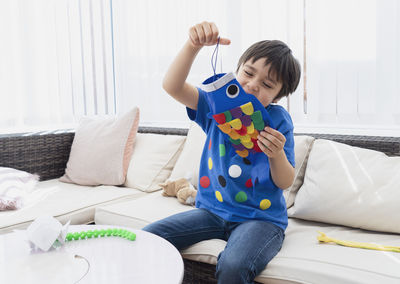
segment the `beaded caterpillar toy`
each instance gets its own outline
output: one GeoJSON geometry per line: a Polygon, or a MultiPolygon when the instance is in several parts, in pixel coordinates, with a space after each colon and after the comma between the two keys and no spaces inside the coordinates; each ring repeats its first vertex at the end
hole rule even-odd
{"type": "Polygon", "coordinates": [[[111,228],[109,229],[93,230],[81,231],[82,232],[68,233],[66,236],[65,241],[80,240],[88,239],[92,238],[103,237],[115,236],[124,238],[128,240],[133,241],[136,239],[136,235],[134,233],[124,229],[111,228]]]}

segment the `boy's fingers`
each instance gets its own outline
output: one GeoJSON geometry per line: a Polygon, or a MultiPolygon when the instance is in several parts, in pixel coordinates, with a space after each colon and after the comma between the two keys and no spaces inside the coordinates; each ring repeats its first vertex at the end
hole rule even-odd
{"type": "Polygon", "coordinates": [[[211,23],[212,38],[212,42],[215,43],[216,43],[219,35],[219,32],[217,26],[216,27],[215,23],[211,23]]]}
{"type": "Polygon", "coordinates": [[[228,39],[226,38],[220,38],[219,44],[220,43],[222,45],[228,45],[232,42],[228,39]]]}
{"type": "Polygon", "coordinates": [[[203,28],[200,24],[199,24],[195,26],[195,28],[199,41],[200,44],[203,44],[205,40],[205,36],[203,28]]]}
{"type": "Polygon", "coordinates": [[[205,43],[212,43],[212,39],[213,35],[211,27],[212,26],[208,23],[204,23],[203,26],[203,28],[205,36],[205,43]]]}
{"type": "Polygon", "coordinates": [[[199,41],[197,34],[195,30],[195,28],[194,30],[193,28],[189,30],[189,37],[192,42],[194,45],[198,45],[200,44],[199,41]]]}

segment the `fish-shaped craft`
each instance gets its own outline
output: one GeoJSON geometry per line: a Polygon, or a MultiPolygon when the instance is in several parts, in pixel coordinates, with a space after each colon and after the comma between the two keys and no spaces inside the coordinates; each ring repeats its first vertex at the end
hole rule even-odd
{"type": "Polygon", "coordinates": [[[264,179],[268,173],[265,168],[265,163],[268,158],[257,145],[257,137],[262,130],[267,126],[274,128],[272,121],[266,109],[255,96],[245,92],[231,71],[230,73],[223,73],[214,75],[204,81],[200,88],[206,92],[206,99],[210,109],[208,116],[216,121],[216,125],[223,133],[225,140],[232,144],[234,151],[233,153],[255,162],[255,168],[252,175],[253,179],[259,178],[264,179]]]}
{"type": "Polygon", "coordinates": [[[223,73],[214,75],[203,82],[202,89],[207,92],[206,98],[210,108],[209,116],[215,120],[219,129],[225,134],[226,140],[230,141],[235,149],[237,154],[245,159],[252,153],[262,152],[256,143],[259,132],[267,126],[273,127],[271,119],[265,108],[258,99],[254,96],[245,92],[236,79],[234,73],[223,73]]]}

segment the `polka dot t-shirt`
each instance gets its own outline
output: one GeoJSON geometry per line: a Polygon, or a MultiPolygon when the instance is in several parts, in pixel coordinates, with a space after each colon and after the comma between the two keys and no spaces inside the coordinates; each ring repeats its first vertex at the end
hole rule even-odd
{"type": "MultiPolygon", "coordinates": [[[[263,220],[271,222],[285,230],[287,226],[287,219],[286,204],[281,190],[274,184],[270,173],[268,179],[261,184],[257,180],[253,183],[251,176],[252,163],[249,159],[236,155],[228,155],[232,150],[232,143],[227,143],[216,123],[209,115],[210,110],[205,98],[206,93],[200,87],[197,111],[187,108],[187,112],[190,119],[195,121],[205,132],[207,136],[201,159],[198,189],[196,200],[196,207],[206,209],[228,221],[237,222],[243,222],[247,220],[263,220]]],[[[284,149],[289,162],[294,166],[294,148],[293,125],[289,114],[284,108],[278,105],[271,104],[266,108],[274,123],[276,129],[282,133],[286,138],[284,149]]],[[[265,171],[270,171],[268,162],[265,166],[265,171]]],[[[263,152],[258,154],[265,155],[263,152]]]]}

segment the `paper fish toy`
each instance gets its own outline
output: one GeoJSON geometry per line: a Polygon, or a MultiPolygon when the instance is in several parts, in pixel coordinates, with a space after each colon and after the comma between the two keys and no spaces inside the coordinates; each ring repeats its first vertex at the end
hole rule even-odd
{"type": "Polygon", "coordinates": [[[267,178],[268,172],[265,167],[268,162],[268,158],[257,145],[257,137],[262,130],[267,126],[274,128],[272,121],[266,109],[254,95],[247,94],[236,79],[234,73],[226,73],[216,74],[205,80],[200,88],[206,92],[206,99],[210,109],[209,117],[215,120],[217,126],[223,134],[226,141],[232,144],[232,155],[236,154],[243,158],[251,160],[255,166],[252,173],[253,182],[257,177],[260,181],[267,178]]]}
{"type": "Polygon", "coordinates": [[[32,249],[39,249],[43,251],[47,251],[51,248],[60,245],[64,244],[67,233],[68,227],[70,223],[69,221],[63,226],[58,220],[53,217],[49,216],[42,216],[35,219],[26,230],[28,240],[32,249]]]}
{"type": "Polygon", "coordinates": [[[225,135],[226,140],[230,141],[235,149],[236,154],[246,159],[250,154],[254,154],[258,152],[262,152],[256,143],[259,132],[267,126],[273,127],[270,117],[265,108],[255,96],[246,93],[242,88],[232,73],[214,75],[203,82],[202,89],[207,92],[206,98],[211,111],[208,115],[216,121],[218,127],[225,135]]]}

